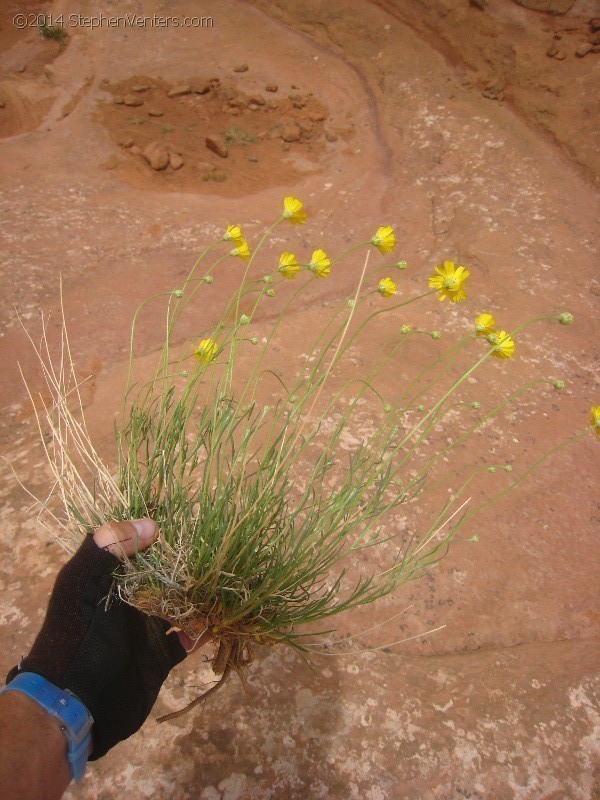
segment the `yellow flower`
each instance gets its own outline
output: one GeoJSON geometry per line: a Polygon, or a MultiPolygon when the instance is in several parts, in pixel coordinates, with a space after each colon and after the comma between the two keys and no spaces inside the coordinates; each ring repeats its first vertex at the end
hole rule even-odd
{"type": "Polygon", "coordinates": [[[228,225],[225,233],[222,237],[222,241],[232,241],[237,244],[241,244],[243,241],[243,235],[240,226],[236,225],[228,225]]]}
{"type": "Polygon", "coordinates": [[[284,207],[283,218],[288,220],[293,224],[301,224],[305,222],[306,218],[306,212],[302,210],[302,202],[298,199],[292,196],[284,197],[284,207]]]}
{"type": "Polygon", "coordinates": [[[494,324],[495,326],[495,321],[492,315],[488,313],[482,313],[475,319],[475,328],[477,336],[487,336],[491,333],[495,333],[494,324]]]}
{"type": "Polygon", "coordinates": [[[462,289],[463,282],[469,277],[470,273],[462,266],[455,267],[454,261],[444,261],[443,266],[435,266],[436,275],[429,276],[429,286],[440,291],[439,299],[442,301],[447,298],[452,302],[459,302],[465,299],[466,295],[462,289]]]}
{"type": "Polygon", "coordinates": [[[392,251],[395,245],[395,236],[392,227],[388,226],[383,226],[378,228],[376,234],[372,237],[371,242],[382,254],[384,254],[392,251]]]}
{"type": "Polygon", "coordinates": [[[204,339],[199,342],[193,354],[196,359],[203,365],[208,365],[216,356],[218,352],[218,346],[214,340],[210,338],[204,339]]]}
{"type": "Polygon", "coordinates": [[[330,260],[322,249],[318,249],[313,252],[310,262],[308,266],[315,276],[324,278],[328,276],[330,271],[330,260]]]}
{"type": "Polygon", "coordinates": [[[600,406],[592,406],[590,410],[590,423],[594,429],[597,435],[600,437],[600,406]]]}
{"type": "Polygon", "coordinates": [[[388,277],[381,280],[378,286],[378,292],[384,297],[388,298],[393,296],[396,292],[396,284],[388,277]]]}
{"type": "Polygon", "coordinates": [[[488,334],[487,338],[489,343],[493,346],[492,355],[503,359],[512,357],[514,354],[515,344],[511,336],[506,333],[507,332],[502,330],[488,334]]]}
{"type": "Polygon", "coordinates": [[[247,240],[241,240],[240,242],[236,242],[237,246],[230,251],[230,255],[238,257],[244,260],[248,260],[251,254],[247,240]]]}
{"type": "Polygon", "coordinates": [[[296,276],[300,268],[293,253],[285,251],[280,256],[278,269],[284,278],[290,279],[295,279],[296,276]]]}

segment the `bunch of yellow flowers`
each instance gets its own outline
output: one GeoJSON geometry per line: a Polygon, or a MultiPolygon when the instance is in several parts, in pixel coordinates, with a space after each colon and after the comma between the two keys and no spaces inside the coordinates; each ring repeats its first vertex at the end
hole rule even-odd
{"type": "MultiPolygon", "coordinates": [[[[158,544],[126,565],[118,590],[134,607],[169,620],[193,638],[209,633],[218,651],[213,664],[224,675],[250,665],[253,646],[284,643],[301,651],[311,650],[302,627],[379,599],[436,566],[461,526],[493,500],[521,482],[532,466],[492,498],[465,512],[465,490],[481,471],[496,472],[498,465],[448,465],[448,455],[488,420],[540,381],[562,389],[562,381],[539,379],[517,388],[511,387],[481,416],[479,402],[466,402],[461,395],[471,375],[492,357],[509,360],[515,353],[514,333],[542,319],[571,324],[570,313],[528,321],[509,332],[497,327],[491,312],[479,313],[467,335],[393,390],[387,376],[396,354],[420,333],[439,341],[441,334],[395,319],[393,312],[436,293],[440,301],[464,302],[469,270],[448,259],[436,266],[421,294],[404,298],[391,274],[406,269],[405,260],[373,268],[385,276],[373,279],[368,257],[374,247],[385,258],[397,245],[393,227],[382,224],[370,238],[333,257],[318,246],[303,260],[285,248],[265,276],[251,274],[269,234],[280,224],[304,225],[307,215],[299,198],[286,196],[279,216],[252,249],[239,224],[232,224],[203,251],[180,287],[166,294],[166,337],[151,381],[145,373],[134,380],[134,332],[140,306],[132,322],[129,368],[120,423],[116,427],[117,465],[103,464],[87,437],[83,408],[72,409],[79,374],[71,363],[54,368],[47,349],[39,353],[53,398],[44,404],[53,442],[45,447],[64,508],[62,520],[52,514],[52,529],[58,520],[75,548],[86,531],[107,521],[153,516],[162,534],[158,544]],[[277,370],[269,362],[270,348],[289,306],[308,284],[335,276],[336,262],[360,247],[367,251],[353,297],[340,297],[337,308],[302,339],[302,367],[277,370]],[[189,308],[195,325],[198,315],[191,301],[220,277],[219,263],[230,256],[244,262],[243,271],[218,323],[210,324],[179,350],[170,342],[182,314],[189,308]],[[337,369],[372,321],[387,313],[386,342],[349,380],[337,369]],[[427,518],[416,515],[413,529],[398,529],[394,512],[440,486],[430,477],[437,463],[443,471],[442,503],[427,518]],[[389,563],[371,574],[361,566],[353,584],[347,566],[357,552],[380,546],[389,563]],[[289,290],[282,310],[267,321],[254,312],[281,287],[289,290]],[[451,434],[438,449],[421,447],[445,422],[446,414],[459,408],[451,434]],[[478,337],[490,343],[484,354],[455,370],[455,356],[467,351],[478,337]],[[200,277],[196,274],[209,252],[226,242],[229,249],[200,277]],[[367,434],[357,409],[368,400],[377,405],[370,415],[372,430],[367,434]]],[[[600,437],[600,406],[592,406],[590,422],[600,437]]],[[[290,347],[285,366],[294,359],[290,347]]]]}

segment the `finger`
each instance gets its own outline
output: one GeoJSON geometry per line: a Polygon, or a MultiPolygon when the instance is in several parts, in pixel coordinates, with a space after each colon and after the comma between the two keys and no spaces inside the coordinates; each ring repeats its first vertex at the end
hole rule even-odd
{"type": "Polygon", "coordinates": [[[146,548],[156,540],[158,532],[155,522],[149,518],[144,519],[116,522],[107,522],[97,529],[93,537],[98,547],[106,549],[119,558],[129,557],[146,548]]]}

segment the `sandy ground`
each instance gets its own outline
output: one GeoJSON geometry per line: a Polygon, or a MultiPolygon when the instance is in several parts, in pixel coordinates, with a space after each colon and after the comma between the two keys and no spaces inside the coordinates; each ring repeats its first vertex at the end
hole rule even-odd
{"type": "MultiPolygon", "coordinates": [[[[571,311],[576,323],[529,328],[519,342],[518,359],[497,363],[470,390],[483,405],[507,385],[517,387],[536,375],[566,381],[562,394],[543,388],[479,437],[465,458],[511,463],[518,473],[551,446],[587,427],[589,406],[597,403],[598,122],[599,74],[597,3],[423,0],[305,2],[210,0],[203,3],[115,0],[98,6],[83,0],[6,3],[0,13],[0,119],[2,183],[0,385],[2,472],[0,519],[0,639],[5,672],[27,650],[40,623],[57,568],[67,556],[41,529],[7,462],[35,492],[47,492],[49,477],[17,366],[19,360],[35,388],[42,384],[16,314],[35,327],[41,310],[57,318],[60,275],[77,368],[86,381],[86,413],[94,438],[107,453],[124,370],[131,316],[143,297],[175,287],[203,245],[231,221],[242,222],[251,240],[278,215],[284,194],[302,197],[310,220],[271,247],[273,259],[283,247],[343,249],[386,223],[395,227],[405,291],[418,292],[435,264],[448,257],[471,269],[468,301],[454,308],[432,301],[416,322],[455,335],[465,332],[478,312],[491,309],[511,328],[528,318],[571,311]],[[68,23],[65,43],[42,38],[33,24],[40,10],[68,23]],[[165,25],[109,23],[126,16],[171,18],[165,25]],[[165,168],[154,170],[142,153],[154,142],[152,157],[165,168]],[[12,22],[16,12],[26,14],[22,31],[12,22]],[[183,25],[184,16],[208,19],[183,25]]],[[[90,767],[84,784],[67,792],[73,798],[155,797],[242,800],[277,798],[396,800],[495,798],[510,800],[589,800],[600,797],[598,442],[590,435],[557,452],[514,492],[476,520],[480,544],[458,543],[434,573],[373,608],[339,621],[338,637],[357,632],[410,607],[401,617],[355,640],[360,651],[444,625],[443,631],[383,650],[316,659],[312,670],[289,653],[261,652],[249,673],[253,705],[233,680],[203,711],[158,728],[154,717],[183,705],[211,676],[201,656],[176,668],[142,732],[90,767]]],[[[350,267],[308,292],[289,322],[299,343],[330,303],[349,294],[356,274],[350,267]]],[[[151,354],[161,342],[160,314],[150,309],[139,325],[139,353],[151,354]]],[[[390,374],[386,388],[392,396],[428,350],[416,345],[390,374]]],[[[217,283],[201,312],[210,320],[225,295],[217,283]]],[[[371,358],[383,328],[354,357],[371,358]]]]}

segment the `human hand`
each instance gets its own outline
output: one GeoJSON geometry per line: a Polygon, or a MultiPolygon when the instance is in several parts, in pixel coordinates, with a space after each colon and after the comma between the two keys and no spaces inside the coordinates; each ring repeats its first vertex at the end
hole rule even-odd
{"type": "MultiPolygon", "coordinates": [[[[143,519],[132,522],[107,522],[95,531],[93,538],[99,548],[107,550],[120,559],[134,556],[137,552],[146,548],[156,541],[159,532],[153,520],[143,519]],[[134,532],[126,526],[135,527],[134,532]]],[[[211,639],[208,633],[194,640],[182,631],[178,630],[176,634],[182,646],[188,655],[199,649],[211,639]]]]}
{"type": "Polygon", "coordinates": [[[70,690],[84,703],[93,717],[91,761],[101,757],[114,745],[136,732],[146,719],[171,668],[184,659],[186,655],[204,644],[207,636],[195,642],[182,634],[171,631],[167,621],[146,615],[122,601],[115,592],[107,604],[114,573],[120,566],[120,558],[133,555],[151,545],[157,537],[155,522],[148,519],[106,523],[86,539],[70,561],[59,572],[50,600],[45,620],[30,653],[7,677],[7,684],[19,671],[36,672],[60,688],[70,690]]]}

